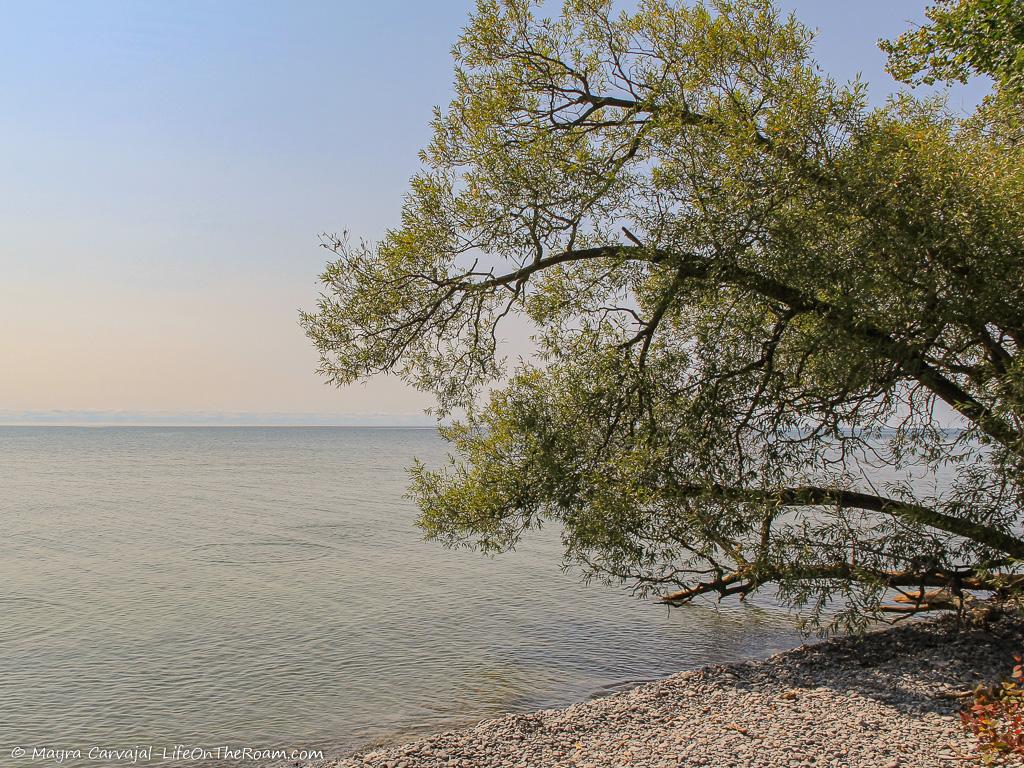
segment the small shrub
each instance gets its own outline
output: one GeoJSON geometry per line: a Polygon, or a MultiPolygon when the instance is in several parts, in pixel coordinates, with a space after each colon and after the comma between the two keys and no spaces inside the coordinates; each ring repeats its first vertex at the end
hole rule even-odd
{"type": "Polygon", "coordinates": [[[1015,665],[1011,674],[1011,679],[991,686],[979,685],[974,694],[972,704],[961,712],[961,719],[965,728],[974,734],[983,753],[992,756],[1001,753],[1011,753],[1024,754],[1024,663],[1021,656],[1015,656],[1015,665]]]}

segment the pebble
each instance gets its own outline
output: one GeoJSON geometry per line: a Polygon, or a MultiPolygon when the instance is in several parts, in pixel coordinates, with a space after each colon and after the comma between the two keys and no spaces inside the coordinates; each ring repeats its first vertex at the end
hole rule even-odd
{"type": "MultiPolygon", "coordinates": [[[[305,768],[741,768],[936,768],[943,765],[982,766],[976,744],[960,725],[959,712],[966,700],[953,695],[969,691],[980,681],[1006,680],[1013,665],[1013,655],[1024,649],[1024,617],[1013,615],[996,619],[984,628],[960,626],[953,617],[909,622],[859,638],[839,638],[779,654],[764,661],[711,667],[682,673],[620,693],[558,710],[508,715],[466,729],[438,734],[410,743],[308,764],[305,768]]],[[[1024,768],[1024,756],[1001,757],[996,765],[1024,768]]]]}

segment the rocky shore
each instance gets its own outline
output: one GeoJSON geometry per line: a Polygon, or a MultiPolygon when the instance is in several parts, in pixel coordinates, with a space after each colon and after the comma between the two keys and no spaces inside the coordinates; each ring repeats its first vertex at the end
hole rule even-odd
{"type": "MultiPolygon", "coordinates": [[[[1024,647],[1024,619],[1001,617],[983,629],[958,627],[950,616],[936,621],[914,622],[870,634],[861,640],[842,638],[789,651],[762,661],[711,667],[683,673],[612,696],[580,703],[565,709],[512,715],[482,722],[476,726],[317,765],[335,768],[441,768],[582,766],[627,768],[923,768],[980,765],[974,743],[961,728],[958,713],[975,684],[1007,678],[1014,654],[1024,647]]],[[[1022,766],[1024,760],[1009,757],[1002,765],[1022,766]]]]}

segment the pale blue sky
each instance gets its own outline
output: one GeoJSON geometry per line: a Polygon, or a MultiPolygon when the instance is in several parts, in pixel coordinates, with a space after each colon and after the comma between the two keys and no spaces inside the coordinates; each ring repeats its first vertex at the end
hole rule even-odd
{"type": "MultiPolygon", "coordinates": [[[[276,419],[331,421],[334,414],[402,416],[420,411],[429,401],[392,380],[337,391],[315,377],[315,355],[296,324],[296,309],[312,305],[325,252],[317,248],[317,232],[345,229],[373,239],[396,222],[407,179],[417,168],[416,152],[427,140],[432,106],[448,101],[451,77],[450,47],[467,17],[470,2],[134,2],[26,2],[0,2],[0,201],[0,421],[23,420],[23,412],[75,411],[74,420],[94,418],[80,412],[175,413],[274,413],[276,419]]],[[[816,48],[823,67],[844,80],[862,71],[878,101],[893,89],[874,41],[922,18],[923,2],[784,1],[821,34],[816,48]]],[[[956,95],[954,102],[972,105],[981,87],[956,95]]]]}

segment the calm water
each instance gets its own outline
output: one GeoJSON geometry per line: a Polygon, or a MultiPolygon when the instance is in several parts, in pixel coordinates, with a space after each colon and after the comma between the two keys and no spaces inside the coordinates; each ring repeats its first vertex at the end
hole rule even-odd
{"type": "Polygon", "coordinates": [[[771,609],[691,607],[670,612],[606,587],[581,585],[576,575],[560,572],[557,535],[544,533],[515,553],[494,559],[421,541],[412,504],[402,498],[411,457],[437,462],[445,448],[433,430],[245,428],[0,428],[0,763],[10,761],[10,746],[236,745],[317,748],[340,754],[375,740],[395,738],[503,713],[566,704],[630,681],[660,676],[696,665],[758,656],[801,642],[787,617],[771,609]]]}

